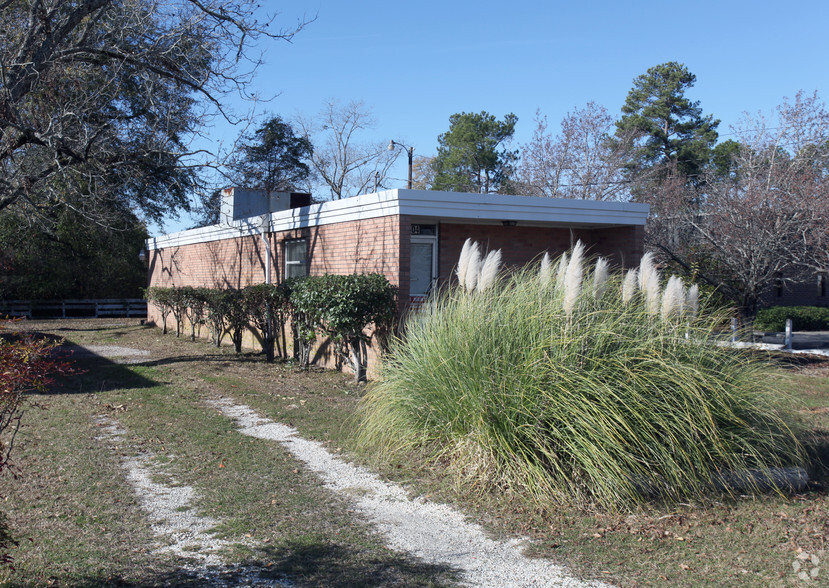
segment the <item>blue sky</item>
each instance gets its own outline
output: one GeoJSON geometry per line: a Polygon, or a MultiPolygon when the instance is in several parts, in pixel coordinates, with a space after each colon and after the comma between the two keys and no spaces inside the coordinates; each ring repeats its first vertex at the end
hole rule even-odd
{"type": "MultiPolygon", "coordinates": [[[[700,101],[703,112],[721,119],[721,140],[744,112],[771,114],[776,105],[799,90],[818,91],[823,101],[829,99],[829,2],[818,0],[791,2],[708,0],[694,2],[634,1],[533,2],[527,1],[432,2],[307,0],[263,3],[267,8],[278,7],[274,27],[293,25],[298,19],[317,17],[289,43],[271,40],[260,44],[265,63],[259,70],[253,88],[264,97],[276,97],[256,109],[289,118],[297,114],[313,115],[332,97],[345,103],[360,99],[371,109],[378,124],[365,140],[398,140],[414,147],[416,155],[432,155],[452,113],[486,111],[500,118],[511,112],[519,116],[513,146],[526,142],[533,132],[535,112],[540,109],[555,131],[564,114],[593,100],[617,115],[636,77],[655,65],[669,61],[683,62],[698,78],[688,97],[700,101]]],[[[241,130],[217,124],[204,146],[231,142],[241,130]]],[[[388,185],[405,188],[405,158],[401,157],[388,185]]],[[[187,228],[193,221],[187,217],[166,222],[164,233],[187,228]]]]}

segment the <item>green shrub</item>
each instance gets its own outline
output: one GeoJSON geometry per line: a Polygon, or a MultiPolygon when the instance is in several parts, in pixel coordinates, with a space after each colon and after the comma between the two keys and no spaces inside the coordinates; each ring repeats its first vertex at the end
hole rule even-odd
{"type": "Polygon", "coordinates": [[[180,337],[183,330],[184,321],[189,305],[189,295],[192,288],[188,286],[178,287],[170,287],[169,300],[172,314],[176,323],[176,337],[180,337]]]}
{"type": "Polygon", "coordinates": [[[696,310],[695,288],[688,290],[674,277],[663,290],[653,267],[644,260],[641,272],[604,278],[606,264],[590,272],[583,271],[581,261],[563,258],[557,269],[546,262],[500,278],[459,264],[462,285],[437,292],[407,324],[405,338],[394,341],[382,364],[382,380],[363,397],[359,441],[373,453],[391,459],[419,449],[457,475],[469,488],[515,490],[541,501],[617,510],[653,496],[676,501],[715,490],[718,473],[801,463],[801,449],[768,392],[762,366],[736,350],[711,344],[721,317],[696,310]]]}
{"type": "Polygon", "coordinates": [[[262,338],[262,347],[268,362],[273,362],[275,358],[275,348],[279,341],[279,337],[281,333],[283,343],[280,347],[280,356],[284,356],[284,328],[287,318],[290,289],[286,284],[263,284],[250,285],[243,289],[243,293],[245,308],[250,324],[260,331],[262,338]]]}
{"type": "Polygon", "coordinates": [[[376,328],[390,325],[394,317],[396,308],[396,290],[382,274],[373,274],[332,275],[320,277],[327,301],[320,316],[320,327],[330,336],[342,359],[348,362],[357,381],[365,381],[367,364],[365,345],[369,338],[363,331],[372,324],[376,328]]]}
{"type": "Polygon", "coordinates": [[[225,329],[230,334],[236,353],[241,353],[244,332],[249,326],[249,319],[244,296],[242,290],[232,289],[226,289],[221,291],[221,295],[224,312],[225,329]]]}
{"type": "Polygon", "coordinates": [[[209,328],[213,344],[219,348],[225,331],[225,320],[227,312],[226,298],[223,290],[214,288],[205,288],[201,290],[201,294],[204,298],[206,316],[205,320],[209,328]]]}
{"type": "Polygon", "coordinates": [[[366,362],[364,346],[368,337],[362,331],[372,323],[376,326],[387,326],[393,319],[396,306],[396,290],[382,274],[365,274],[337,275],[328,274],[319,276],[310,276],[291,283],[290,302],[294,332],[294,339],[298,344],[300,365],[308,366],[311,346],[316,339],[317,331],[322,332],[331,338],[340,357],[350,364],[357,380],[365,380],[366,362]]]}
{"type": "Polygon", "coordinates": [[[206,304],[207,296],[205,292],[205,288],[189,286],[184,286],[179,289],[178,297],[183,305],[183,314],[187,318],[191,328],[190,340],[195,342],[196,334],[196,326],[204,323],[206,316],[206,304]]]}
{"type": "Polygon", "coordinates": [[[172,296],[172,288],[153,286],[147,288],[144,292],[144,297],[151,303],[157,307],[161,315],[162,325],[162,333],[167,334],[167,318],[170,314],[172,310],[171,298],[172,296]]]}
{"type": "Polygon", "coordinates": [[[294,356],[300,366],[304,368],[308,367],[310,363],[310,353],[317,336],[317,327],[320,321],[321,310],[326,302],[326,291],[315,276],[290,279],[286,283],[289,290],[289,304],[291,316],[292,337],[294,344],[294,356]]]}
{"type": "Polygon", "coordinates": [[[782,307],[778,306],[759,310],[754,322],[754,327],[759,330],[780,332],[785,330],[785,319],[792,319],[792,329],[799,331],[814,331],[829,330],[829,308],[823,307],[796,306],[792,307],[782,307]]]}

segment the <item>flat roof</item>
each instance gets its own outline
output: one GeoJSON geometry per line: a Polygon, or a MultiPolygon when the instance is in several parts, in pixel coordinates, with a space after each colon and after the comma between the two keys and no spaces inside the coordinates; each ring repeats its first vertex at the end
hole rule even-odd
{"type": "Polygon", "coordinates": [[[395,189],[292,209],[206,227],[187,230],[147,239],[147,246],[149,250],[222,240],[268,232],[275,232],[396,215],[405,215],[442,222],[462,222],[476,224],[499,224],[503,221],[515,221],[522,226],[556,226],[588,228],[644,225],[649,213],[648,204],[490,194],[477,194],[422,190],[395,189]]]}

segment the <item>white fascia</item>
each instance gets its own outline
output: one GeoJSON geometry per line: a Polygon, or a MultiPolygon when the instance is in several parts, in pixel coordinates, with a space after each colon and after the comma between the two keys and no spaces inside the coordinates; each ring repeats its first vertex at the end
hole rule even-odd
{"type": "Polygon", "coordinates": [[[403,215],[463,223],[499,223],[506,220],[534,226],[571,226],[575,227],[628,226],[644,225],[649,213],[649,205],[634,203],[542,198],[523,196],[474,194],[418,190],[395,189],[288,210],[271,213],[266,218],[258,217],[202,228],[188,230],[147,239],[147,249],[151,250],[256,235],[260,232],[278,232],[397,215],[403,215]]]}

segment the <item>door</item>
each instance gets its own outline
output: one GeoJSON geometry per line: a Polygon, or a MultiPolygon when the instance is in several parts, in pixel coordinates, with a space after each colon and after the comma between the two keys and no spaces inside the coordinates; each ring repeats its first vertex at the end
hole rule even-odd
{"type": "Polygon", "coordinates": [[[415,297],[424,297],[428,294],[432,287],[436,277],[436,245],[437,241],[435,237],[413,237],[411,242],[410,267],[410,298],[415,297]]]}

